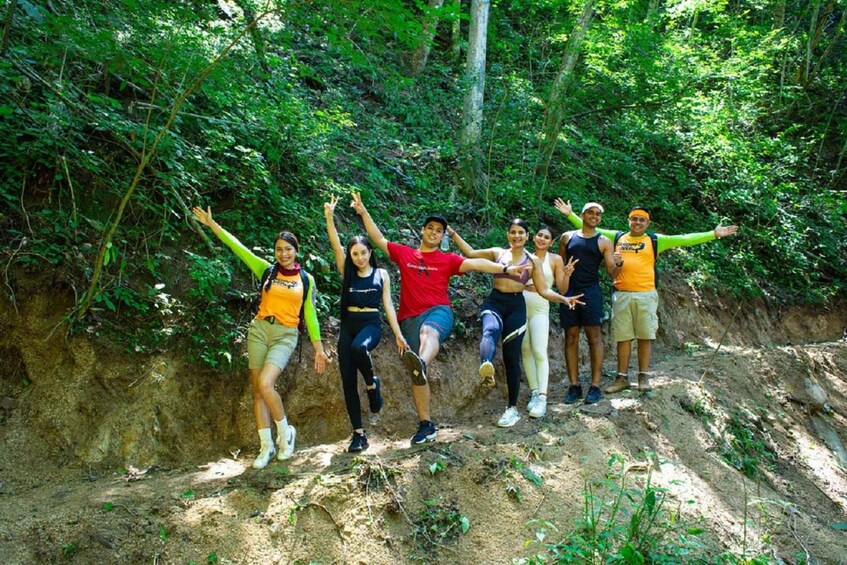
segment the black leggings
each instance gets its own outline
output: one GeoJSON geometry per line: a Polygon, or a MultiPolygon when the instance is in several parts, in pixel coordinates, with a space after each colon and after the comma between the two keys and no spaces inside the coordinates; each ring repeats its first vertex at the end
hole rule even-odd
{"type": "Polygon", "coordinates": [[[521,376],[521,347],[526,328],[526,304],[522,292],[516,293],[505,293],[497,290],[493,290],[481,308],[482,338],[480,344],[480,362],[493,361],[497,343],[503,335],[503,358],[505,366],[508,391],[508,403],[510,407],[517,405],[521,376]]]}
{"type": "Polygon", "coordinates": [[[368,387],[374,384],[374,369],[370,352],[377,347],[381,338],[381,316],[379,312],[348,312],[341,324],[338,341],[338,354],[341,378],[347,411],[354,430],[362,428],[362,421],[360,400],[358,390],[357,371],[361,373],[368,387]]]}

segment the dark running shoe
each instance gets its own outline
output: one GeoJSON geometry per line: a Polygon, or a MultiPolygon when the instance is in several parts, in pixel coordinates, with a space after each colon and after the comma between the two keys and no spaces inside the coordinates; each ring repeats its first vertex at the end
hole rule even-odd
{"type": "Polygon", "coordinates": [[[595,385],[591,385],[585,398],[584,404],[593,404],[598,402],[602,398],[602,393],[600,387],[595,385]]]}
{"type": "Polygon", "coordinates": [[[582,397],[582,390],[580,385],[570,385],[568,389],[567,393],[564,399],[564,404],[573,404],[579,401],[582,397]]]}
{"type": "Polygon", "coordinates": [[[354,431],[351,442],[347,450],[347,451],[351,453],[356,452],[360,452],[368,449],[369,445],[366,435],[363,433],[359,433],[354,431]]]}
{"type": "Polygon", "coordinates": [[[436,440],[437,430],[434,424],[430,421],[421,421],[417,433],[411,438],[411,442],[413,445],[418,444],[423,444],[423,443],[436,440]]]}
{"type": "Polygon", "coordinates": [[[414,385],[422,386],[427,384],[426,371],[426,365],[419,357],[419,356],[409,349],[405,351],[402,356],[402,360],[411,378],[414,385]]]}
{"type": "Polygon", "coordinates": [[[381,385],[379,377],[375,376],[373,377],[375,388],[373,389],[367,389],[367,394],[369,402],[369,406],[370,412],[375,414],[380,412],[384,402],[381,392],[381,385]]]}

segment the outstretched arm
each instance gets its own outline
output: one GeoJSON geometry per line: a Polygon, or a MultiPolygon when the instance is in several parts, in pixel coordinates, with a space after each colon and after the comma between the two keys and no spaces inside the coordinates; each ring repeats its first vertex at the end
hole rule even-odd
{"type": "Polygon", "coordinates": [[[719,225],[712,231],[686,234],[682,235],[669,235],[657,234],[658,244],[658,252],[660,253],[673,248],[695,245],[718,239],[735,235],[738,230],[738,225],[724,226],[719,225]]]}
{"type": "Polygon", "coordinates": [[[194,207],[191,211],[198,222],[210,228],[216,236],[234,252],[249,268],[257,279],[261,279],[264,272],[271,264],[267,261],[257,256],[248,249],[236,238],[220,226],[213,218],[210,206],[205,211],[200,207],[194,207]]]}
{"type": "Polygon", "coordinates": [[[460,272],[465,273],[473,271],[492,274],[501,273],[519,277],[523,274],[528,265],[510,265],[505,267],[501,264],[482,258],[475,258],[473,259],[465,259],[460,268],[460,272]]]}
{"type": "Polygon", "coordinates": [[[496,259],[497,254],[496,249],[492,248],[480,250],[476,250],[465,241],[456,231],[456,230],[448,226],[447,229],[448,234],[464,256],[468,258],[482,258],[492,260],[496,259]]]}
{"type": "Polygon", "coordinates": [[[361,197],[359,193],[354,193],[351,206],[362,218],[368,236],[374,245],[381,250],[387,255],[390,255],[388,249],[388,242],[373,220],[363,204],[361,197]]]}
{"type": "Polygon", "coordinates": [[[585,304],[578,299],[583,295],[569,297],[565,297],[554,291],[549,288],[542,271],[542,267],[540,261],[537,257],[530,255],[533,266],[532,277],[533,284],[537,293],[544,298],[552,302],[567,304],[572,310],[579,304],[585,304]]]}
{"type": "Polygon", "coordinates": [[[409,349],[409,345],[403,336],[398,322],[393,302],[391,296],[391,284],[388,272],[384,269],[380,269],[380,273],[383,281],[383,293],[382,297],[385,314],[390,327],[395,336],[395,341],[400,354],[409,349]]]}
{"type": "Polygon", "coordinates": [[[345,255],[334,221],[334,212],[337,202],[337,197],[332,196],[330,202],[324,204],[324,211],[326,222],[328,237],[333,250],[337,268],[343,278],[344,273],[345,255]]]}

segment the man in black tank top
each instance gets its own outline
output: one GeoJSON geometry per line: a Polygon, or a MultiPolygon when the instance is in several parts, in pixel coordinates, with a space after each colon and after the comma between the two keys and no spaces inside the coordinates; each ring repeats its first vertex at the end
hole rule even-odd
{"type": "Polygon", "coordinates": [[[598,203],[589,202],[582,209],[583,226],[581,230],[567,232],[560,237],[559,253],[566,263],[571,256],[577,259],[566,296],[583,294],[582,300],[585,304],[574,309],[560,308],[560,320],[565,332],[564,352],[570,385],[564,400],[565,404],[573,404],[583,397],[578,375],[578,344],[580,328],[584,328],[589,347],[591,370],[591,383],[585,399],[586,404],[596,403],[601,397],[600,381],[604,350],[601,328],[603,316],[603,299],[599,281],[599,268],[603,262],[612,280],[618,274],[623,263],[620,255],[615,253],[612,241],[595,230],[601,219],[604,208],[598,203]]]}

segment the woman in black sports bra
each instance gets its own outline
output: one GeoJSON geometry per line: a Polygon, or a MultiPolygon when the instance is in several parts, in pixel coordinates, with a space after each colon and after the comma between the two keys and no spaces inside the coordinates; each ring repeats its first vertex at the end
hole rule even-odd
{"type": "Polygon", "coordinates": [[[334,214],[337,198],[333,196],[330,202],[324,204],[324,209],[329,239],[332,246],[338,270],[343,279],[341,299],[341,324],[338,342],[339,365],[346,406],[353,430],[353,436],[347,452],[358,452],[368,448],[368,442],[362,422],[361,407],[359,398],[357,373],[361,373],[366,385],[370,411],[375,414],[381,410],[383,403],[380,379],[375,375],[371,352],[380,342],[382,329],[381,325],[380,304],[384,307],[387,320],[394,334],[398,348],[401,352],[409,347],[402,336],[391,297],[389,273],[384,269],[378,268],[372,246],[367,238],[360,236],[351,237],[345,250],[342,246],[334,222],[334,214]]]}
{"type": "Polygon", "coordinates": [[[495,386],[493,360],[497,342],[502,338],[503,357],[508,391],[508,407],[496,424],[501,427],[511,427],[521,419],[517,409],[521,372],[521,346],[526,327],[526,304],[522,292],[530,278],[539,295],[551,301],[567,304],[572,308],[578,303],[579,296],[566,298],[549,288],[543,274],[540,261],[525,250],[528,234],[528,226],[524,220],[514,219],[509,225],[507,236],[510,246],[506,248],[496,247],[476,251],[449,226],[447,232],[463,254],[470,258],[485,258],[502,264],[504,268],[503,274],[495,274],[490,295],[480,309],[481,331],[479,375],[484,386],[495,386]],[[510,276],[506,274],[506,268],[513,265],[526,266],[521,275],[510,276]]]}

